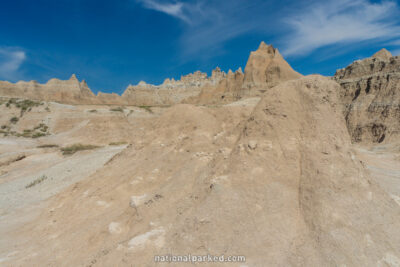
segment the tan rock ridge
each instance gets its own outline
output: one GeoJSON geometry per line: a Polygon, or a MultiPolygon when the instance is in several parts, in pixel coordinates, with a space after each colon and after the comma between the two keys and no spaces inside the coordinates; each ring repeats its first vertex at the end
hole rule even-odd
{"type": "Polygon", "coordinates": [[[101,104],[124,105],[139,105],[160,106],[181,103],[190,103],[201,104],[214,103],[214,104],[231,102],[244,97],[259,95],[269,88],[278,84],[283,81],[299,78],[301,75],[293,70],[280,54],[278,50],[271,45],[267,45],[262,41],[258,50],[251,53],[244,72],[240,68],[235,72],[229,71],[225,73],[219,68],[214,69],[210,77],[205,73],[199,71],[183,76],[178,80],[166,78],[161,85],[152,85],[142,81],[135,85],[129,85],[121,96],[114,94],[100,93],[96,96],[89,88],[85,81],[80,82],[74,74],[66,81],[51,79],[45,84],[40,84],[34,81],[28,82],[18,82],[14,84],[7,82],[0,82],[0,96],[28,98],[38,100],[53,101],[70,104],[101,104]]]}
{"type": "Polygon", "coordinates": [[[256,86],[261,87],[271,87],[277,85],[279,82],[288,80],[295,79],[302,77],[302,75],[293,70],[290,65],[286,62],[279,52],[277,48],[275,48],[271,45],[268,45],[263,42],[262,41],[257,51],[251,52],[250,56],[247,62],[245,70],[244,81],[243,88],[252,88],[256,86]]]}
{"type": "Polygon", "coordinates": [[[341,101],[345,106],[344,113],[346,120],[348,129],[352,137],[353,142],[373,143],[378,143],[396,140],[400,139],[400,57],[393,57],[386,49],[382,49],[371,57],[363,60],[357,60],[345,68],[337,71],[333,79],[340,83],[342,88],[341,95],[341,101]]]}
{"type": "Polygon", "coordinates": [[[0,81],[0,90],[1,96],[14,97],[19,97],[44,101],[54,101],[62,103],[75,104],[91,104],[96,103],[96,98],[92,91],[90,90],[85,81],[80,82],[73,73],[69,80],[50,79],[46,84],[40,84],[35,81],[26,82],[20,81],[14,84],[8,82],[0,81]]]}
{"type": "Polygon", "coordinates": [[[244,75],[241,68],[234,72],[230,69],[227,74],[225,72],[221,72],[219,68],[214,70],[212,76],[217,77],[212,83],[207,83],[203,85],[199,94],[184,101],[185,103],[204,104],[211,104],[226,103],[234,101],[240,99],[242,96],[242,87],[244,75]]]}
{"type": "MultiPolygon", "coordinates": [[[[256,106],[247,107],[222,105],[215,108],[182,104],[156,109],[152,115],[133,107],[128,114],[111,112],[105,107],[97,107],[97,112],[81,112],[90,107],[79,106],[69,110],[63,105],[51,103],[52,112],[58,112],[51,123],[58,122],[50,129],[61,134],[56,138],[60,143],[74,139],[103,143],[115,135],[130,141],[130,145],[122,149],[101,167],[67,187],[43,204],[39,213],[13,231],[9,229],[35,210],[32,203],[19,213],[22,217],[12,217],[8,210],[19,211],[15,205],[46,193],[46,186],[51,185],[50,177],[59,182],[63,181],[61,174],[87,168],[94,156],[112,149],[106,146],[93,151],[81,151],[68,158],[56,153],[28,157],[13,167],[32,172],[36,170],[26,163],[45,164],[45,159],[55,158],[71,166],[50,176],[47,181],[26,191],[19,179],[13,187],[0,183],[0,203],[5,207],[0,225],[8,225],[7,231],[0,232],[3,240],[0,252],[7,266],[156,266],[154,255],[244,255],[247,261],[226,266],[397,266],[400,248],[400,206],[371,177],[369,172],[357,157],[348,134],[339,101],[340,86],[329,78],[313,75],[283,83],[267,90],[256,106]],[[141,118],[140,113],[150,117],[141,118]]],[[[223,266],[219,263],[208,262],[204,266],[223,266]]],[[[2,106],[7,113],[11,110],[2,106]]]]}
{"type": "Polygon", "coordinates": [[[136,86],[130,85],[125,91],[122,96],[128,103],[136,105],[169,105],[183,102],[188,99],[193,98],[199,95],[202,89],[202,88],[211,86],[213,87],[218,85],[227,75],[218,68],[212,71],[212,75],[208,78],[207,74],[199,71],[183,76],[182,75],[180,80],[176,80],[167,78],[161,85],[154,85],[148,84],[142,81],[136,86]]]}

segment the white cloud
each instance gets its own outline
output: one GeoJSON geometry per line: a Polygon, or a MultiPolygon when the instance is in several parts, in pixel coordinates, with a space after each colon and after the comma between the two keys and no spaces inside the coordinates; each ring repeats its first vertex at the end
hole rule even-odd
{"type": "Polygon", "coordinates": [[[400,56],[400,49],[396,49],[398,50],[393,50],[392,53],[393,56],[400,56]]]}
{"type": "Polygon", "coordinates": [[[266,41],[280,48],[284,55],[298,56],[305,55],[319,48],[335,45],[362,44],[385,44],[400,37],[399,14],[399,7],[395,1],[386,1],[373,3],[368,0],[328,0],[324,1],[316,0],[293,1],[285,0],[230,0],[229,3],[225,1],[201,0],[164,0],[133,0],[139,3],[145,8],[156,10],[177,18],[185,22],[182,33],[179,37],[182,56],[188,58],[209,56],[228,41],[246,34],[255,34],[266,41]]]}
{"type": "Polygon", "coordinates": [[[181,19],[186,22],[190,22],[187,16],[185,15],[183,11],[184,3],[180,2],[168,3],[163,3],[159,2],[156,0],[138,0],[138,2],[142,4],[144,8],[155,10],[178,18],[181,19]]]}
{"type": "Polygon", "coordinates": [[[276,14],[266,14],[266,12],[275,0],[268,1],[260,0],[231,0],[228,2],[224,1],[206,0],[179,1],[169,0],[161,2],[160,0],[135,0],[146,8],[157,10],[178,18],[185,22],[182,33],[179,37],[181,48],[182,57],[186,59],[196,57],[203,57],[212,55],[214,51],[221,47],[227,41],[247,33],[256,31],[265,32],[270,28],[269,22],[276,14]]]}
{"type": "Polygon", "coordinates": [[[282,38],[285,44],[284,51],[284,55],[298,55],[307,54],[318,48],[330,45],[368,41],[380,41],[389,40],[400,36],[400,27],[396,24],[398,12],[398,7],[396,3],[387,1],[379,3],[372,3],[366,0],[337,0],[311,4],[302,10],[296,12],[297,14],[291,16],[285,20],[291,30],[282,38]]]}
{"type": "Polygon", "coordinates": [[[0,46],[0,78],[5,79],[9,79],[11,80],[16,78],[17,72],[22,64],[25,60],[26,59],[26,55],[24,51],[15,49],[13,48],[5,47],[1,48],[0,46]]]}
{"type": "Polygon", "coordinates": [[[396,40],[389,42],[388,45],[396,46],[400,46],[400,40],[396,40]]]}

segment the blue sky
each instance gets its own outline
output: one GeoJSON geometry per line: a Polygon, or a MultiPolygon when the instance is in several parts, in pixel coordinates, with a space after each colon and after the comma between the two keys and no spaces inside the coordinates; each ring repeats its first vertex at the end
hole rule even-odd
{"type": "Polygon", "coordinates": [[[313,0],[292,1],[286,0],[232,0],[228,1],[210,0],[56,0],[5,0],[0,2],[0,80],[34,80],[44,82],[53,77],[68,79],[72,73],[76,73],[79,79],[85,79],[94,92],[100,91],[122,93],[128,84],[136,84],[141,80],[151,83],[158,84],[168,77],[178,78],[183,74],[199,70],[209,73],[218,66],[225,71],[244,68],[250,51],[255,50],[262,40],[277,47],[293,67],[303,74],[319,73],[325,75],[333,75],[336,69],[344,67],[355,60],[369,56],[384,46],[395,55],[400,54],[400,6],[398,1],[338,0],[317,1],[313,0]]]}

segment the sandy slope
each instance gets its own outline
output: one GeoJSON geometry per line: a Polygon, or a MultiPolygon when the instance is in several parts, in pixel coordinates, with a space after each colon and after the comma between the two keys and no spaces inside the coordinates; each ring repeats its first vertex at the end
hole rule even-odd
{"type": "MultiPolygon", "coordinates": [[[[81,159],[85,156],[100,164],[92,167],[97,170],[41,204],[39,216],[33,216],[24,225],[9,233],[5,241],[12,241],[13,246],[1,247],[0,256],[6,266],[170,266],[154,263],[153,258],[157,254],[246,255],[246,263],[227,264],[233,266],[394,266],[399,263],[400,243],[399,229],[400,207],[376,180],[380,175],[372,176],[360,161],[361,153],[353,148],[337,98],[338,84],[320,76],[309,76],[300,79],[283,83],[267,91],[259,102],[251,100],[219,107],[204,107],[189,105],[178,105],[142,116],[138,113],[96,115],[77,112],[58,114],[51,128],[67,141],[88,140],[104,145],[112,135],[129,138],[129,146],[105,163],[96,160],[101,150],[75,155],[81,159]],[[64,128],[56,125],[64,120],[66,124],[64,128]]],[[[103,153],[111,153],[110,148],[105,148],[103,153]]]]}

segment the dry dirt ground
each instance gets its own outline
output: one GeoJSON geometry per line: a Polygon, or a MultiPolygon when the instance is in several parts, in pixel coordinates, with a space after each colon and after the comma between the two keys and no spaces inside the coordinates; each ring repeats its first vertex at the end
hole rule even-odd
{"type": "MultiPolygon", "coordinates": [[[[351,144],[337,96],[338,84],[320,76],[309,76],[293,81],[285,82],[267,91],[263,97],[243,100],[228,105],[212,106],[177,105],[166,108],[90,106],[73,106],[45,103],[21,115],[17,107],[0,106],[2,111],[0,121],[8,135],[0,139],[0,264],[6,266],[171,266],[154,262],[154,255],[172,254],[177,255],[245,255],[247,262],[226,264],[235,266],[400,266],[400,208],[399,147],[394,144],[376,147],[360,147],[351,144]],[[77,143],[99,147],[63,156],[61,148],[77,143]],[[37,138],[17,136],[44,123],[37,130],[47,134],[37,138]],[[53,143],[59,147],[39,147],[53,143]],[[19,117],[18,121],[11,122],[14,116],[19,117]]],[[[204,266],[222,266],[207,262],[204,266]]],[[[184,267],[192,264],[177,264],[184,267]]]]}
{"type": "Polygon", "coordinates": [[[395,201],[400,205],[400,144],[385,144],[387,145],[363,146],[365,147],[356,146],[357,151],[359,159],[362,160],[366,167],[370,172],[375,181],[387,192],[388,192],[395,201]]]}
{"type": "MultiPolygon", "coordinates": [[[[157,155],[168,143],[176,138],[182,142],[189,142],[190,137],[182,133],[177,129],[170,132],[167,139],[159,140],[157,132],[153,132],[153,125],[163,113],[168,113],[169,108],[145,107],[127,107],[109,106],[76,106],[60,104],[52,102],[44,102],[21,115],[21,109],[13,105],[5,106],[9,99],[2,99],[0,125],[6,125],[7,136],[0,137],[0,264],[7,266],[29,266],[31,260],[37,256],[36,248],[30,248],[33,233],[30,229],[22,235],[19,234],[25,227],[40,218],[43,213],[52,213],[63,208],[63,203],[53,207],[50,203],[57,200],[57,195],[66,190],[74,190],[80,187],[79,182],[89,182],[115,159],[124,155],[134,156],[136,150],[144,148],[145,142],[154,144],[157,149],[145,158],[140,154],[140,159],[151,163],[157,155]],[[45,124],[48,128],[47,135],[38,138],[15,136],[24,133],[25,129],[32,129],[41,124],[45,124]],[[94,145],[98,148],[76,152],[72,155],[63,155],[61,149],[74,144],[94,145]],[[47,178],[32,186],[28,186],[42,177],[47,178]],[[12,117],[19,117],[18,123],[10,123],[12,117]]],[[[226,107],[201,107],[193,120],[200,119],[203,114],[210,117],[203,129],[207,130],[208,123],[221,132],[213,132],[216,141],[226,128],[232,127],[246,117],[257,103],[260,98],[252,98],[232,104],[226,107]],[[214,116],[229,119],[218,126],[214,116]],[[201,111],[209,108],[214,115],[201,111]]],[[[92,194],[101,187],[97,187],[83,192],[81,196],[95,205],[90,208],[105,211],[111,206],[110,201],[97,198],[92,194]]],[[[207,162],[208,152],[200,152],[194,154],[182,148],[174,152],[182,154],[181,160],[185,161],[189,154],[203,163],[207,162]]],[[[191,115],[186,113],[184,104],[177,115],[189,122],[185,127],[190,131],[196,131],[197,125],[190,125],[191,115]]],[[[115,178],[115,182],[105,187],[114,186],[129,167],[121,166],[117,172],[106,178],[115,178]]],[[[137,174],[130,173],[129,187],[134,187],[136,183],[142,182],[143,178],[137,174]]],[[[160,176],[159,170],[155,166],[148,181],[151,185],[155,183],[156,176],[160,176]]],[[[47,265],[60,266],[62,262],[52,264],[39,260],[35,266],[47,265]]],[[[43,240],[56,238],[54,233],[43,240]]],[[[230,152],[221,148],[221,154],[230,152]]],[[[46,225],[55,223],[57,221],[48,221],[46,225]]],[[[123,204],[129,205],[130,197],[123,204]]],[[[167,155],[171,152],[167,150],[162,154],[167,155]]],[[[170,169],[177,168],[172,163],[170,169]]],[[[171,120],[179,119],[172,115],[171,120]]],[[[76,264],[85,265],[85,261],[76,264]]],[[[177,163],[180,170],[184,168],[177,163]]],[[[171,122],[160,122],[167,125],[171,122]]]]}

